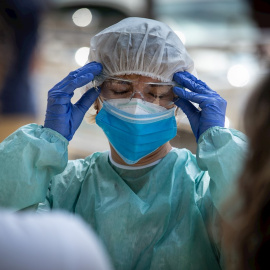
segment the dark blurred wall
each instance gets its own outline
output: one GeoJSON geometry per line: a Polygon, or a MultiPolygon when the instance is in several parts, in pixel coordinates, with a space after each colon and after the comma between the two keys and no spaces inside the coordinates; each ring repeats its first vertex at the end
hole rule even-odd
{"type": "Polygon", "coordinates": [[[154,19],[154,15],[153,10],[154,1],[152,0],[146,0],[147,4],[146,6],[147,8],[146,13],[146,17],[152,19],[154,19]]]}

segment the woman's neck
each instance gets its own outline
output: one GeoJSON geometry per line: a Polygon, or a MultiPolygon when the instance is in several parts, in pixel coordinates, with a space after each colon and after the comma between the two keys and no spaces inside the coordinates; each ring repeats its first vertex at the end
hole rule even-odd
{"type": "Polygon", "coordinates": [[[140,160],[135,164],[130,165],[130,164],[125,163],[112,146],[110,143],[111,155],[111,156],[114,162],[115,162],[122,165],[130,166],[134,167],[147,165],[152,163],[164,157],[171,151],[172,147],[169,141],[161,146],[156,150],[140,160]]]}

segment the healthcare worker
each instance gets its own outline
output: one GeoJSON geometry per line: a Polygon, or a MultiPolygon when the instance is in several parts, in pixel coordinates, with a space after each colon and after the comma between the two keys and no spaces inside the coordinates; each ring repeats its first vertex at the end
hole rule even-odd
{"type": "MultiPolygon", "coordinates": [[[[22,127],[6,139],[0,146],[1,182],[0,205],[18,210],[35,204],[39,211],[47,209],[64,209],[82,216],[94,229],[103,241],[113,262],[115,269],[221,269],[222,261],[221,249],[222,237],[216,222],[220,214],[219,206],[226,192],[230,190],[239,171],[245,154],[246,145],[245,136],[237,130],[224,128],[226,101],[204,83],[196,78],[193,62],[177,35],[165,24],[154,20],[139,18],[127,18],[95,35],[91,40],[90,63],[71,73],[49,91],[46,117],[44,126],[33,124],[22,127]],[[95,153],[84,159],[67,161],[67,147],[88,109],[94,103],[97,110],[96,123],[103,129],[110,143],[110,151],[95,153]],[[177,128],[175,118],[177,106],[187,115],[198,144],[197,155],[193,155],[189,150],[172,148],[169,141],[176,135],[177,128]],[[74,90],[87,84],[90,88],[75,105],[71,103],[74,90]]],[[[95,144],[95,138],[89,134],[89,139],[95,144]]]]}

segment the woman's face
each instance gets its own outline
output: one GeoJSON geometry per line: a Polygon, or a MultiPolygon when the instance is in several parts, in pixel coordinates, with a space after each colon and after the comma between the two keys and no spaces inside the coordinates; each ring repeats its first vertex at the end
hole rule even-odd
{"type": "Polygon", "coordinates": [[[148,102],[164,107],[168,109],[172,108],[174,105],[173,101],[175,96],[172,89],[173,87],[173,83],[164,83],[157,79],[140,75],[133,74],[129,75],[125,75],[110,77],[104,81],[104,82],[101,86],[101,96],[105,101],[106,99],[137,98],[142,99],[148,102]]]}

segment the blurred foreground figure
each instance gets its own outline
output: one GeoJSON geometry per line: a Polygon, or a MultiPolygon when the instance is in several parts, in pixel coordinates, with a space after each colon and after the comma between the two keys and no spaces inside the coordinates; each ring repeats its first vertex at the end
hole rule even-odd
{"type": "Polygon", "coordinates": [[[249,153],[241,176],[239,180],[236,193],[226,205],[226,211],[231,214],[226,221],[224,238],[227,247],[228,259],[227,265],[229,269],[245,270],[248,269],[270,269],[269,253],[270,247],[270,145],[269,141],[270,135],[270,76],[268,73],[268,77],[263,81],[258,89],[254,92],[250,98],[246,108],[245,119],[245,124],[246,132],[249,138],[249,153]]]}
{"type": "MultiPolygon", "coordinates": [[[[261,42],[261,55],[268,66],[268,72],[267,73],[250,97],[245,109],[244,120],[246,133],[249,139],[249,149],[247,159],[239,179],[235,193],[228,200],[224,208],[228,216],[223,223],[224,227],[224,240],[227,256],[227,270],[266,270],[270,269],[269,253],[270,247],[270,145],[269,141],[270,135],[270,74],[269,70],[270,58],[270,47],[268,43],[261,42]]],[[[260,28],[262,36],[262,40],[269,40],[270,34],[270,0],[248,0],[252,13],[252,17],[260,28]]]]}
{"type": "Polygon", "coordinates": [[[0,269],[3,270],[93,270],[110,270],[111,268],[108,259],[100,242],[91,230],[78,218],[71,215],[60,213],[54,213],[39,215],[31,213],[10,213],[2,210],[0,214],[0,269]]]}
{"type": "Polygon", "coordinates": [[[6,80],[0,83],[0,115],[20,115],[35,116],[36,111],[30,80],[31,64],[38,38],[38,31],[40,18],[45,7],[44,0],[1,0],[0,7],[0,33],[1,37],[0,42],[1,52],[1,59],[4,63],[1,64],[2,76],[6,80]]]}

